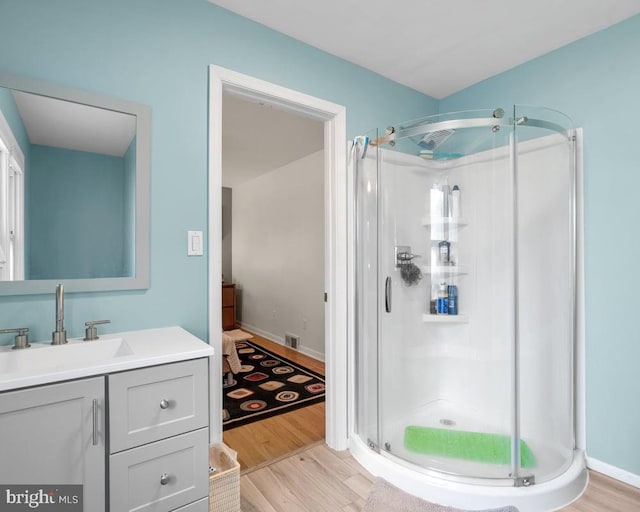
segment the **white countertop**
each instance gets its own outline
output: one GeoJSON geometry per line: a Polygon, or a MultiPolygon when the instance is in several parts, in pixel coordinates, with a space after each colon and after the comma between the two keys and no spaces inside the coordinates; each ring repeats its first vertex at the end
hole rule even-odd
{"type": "Polygon", "coordinates": [[[12,351],[11,346],[0,347],[0,391],[8,390],[134,369],[149,366],[212,356],[214,352],[212,347],[179,326],[101,335],[98,340],[86,341],[79,339],[70,340],[66,345],[53,346],[48,343],[32,343],[30,348],[12,351]]]}

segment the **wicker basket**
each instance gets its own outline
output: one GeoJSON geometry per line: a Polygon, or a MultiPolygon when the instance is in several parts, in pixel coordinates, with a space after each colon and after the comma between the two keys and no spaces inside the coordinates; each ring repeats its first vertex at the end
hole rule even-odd
{"type": "Polygon", "coordinates": [[[210,466],[216,469],[210,474],[209,481],[209,492],[210,496],[209,505],[210,512],[240,512],[240,465],[231,454],[230,449],[223,444],[212,445],[210,452],[210,466]]]}

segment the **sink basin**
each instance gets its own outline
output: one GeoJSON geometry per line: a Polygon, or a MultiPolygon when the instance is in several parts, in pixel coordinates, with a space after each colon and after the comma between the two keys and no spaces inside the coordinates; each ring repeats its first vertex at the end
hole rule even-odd
{"type": "Polygon", "coordinates": [[[212,356],[214,351],[211,346],[178,326],[124,332],[113,334],[106,334],[94,341],[70,340],[68,344],[53,346],[47,342],[32,342],[30,349],[12,350],[10,346],[0,346],[0,393],[27,387],[109,374],[138,368],[212,356]]]}
{"type": "Polygon", "coordinates": [[[85,366],[98,363],[106,363],[117,358],[134,354],[126,340],[122,338],[111,338],[87,342],[83,341],[71,341],[67,344],[54,346],[48,344],[32,343],[30,348],[18,350],[13,350],[7,347],[0,354],[0,374],[29,373],[36,371],[61,369],[67,367],[85,366]]]}

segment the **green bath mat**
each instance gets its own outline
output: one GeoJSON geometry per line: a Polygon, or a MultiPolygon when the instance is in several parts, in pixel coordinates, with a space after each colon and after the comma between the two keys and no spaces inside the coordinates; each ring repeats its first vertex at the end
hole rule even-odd
{"type": "MultiPolygon", "coordinates": [[[[511,438],[505,435],[444,429],[418,426],[409,426],[405,428],[404,445],[407,450],[417,453],[438,455],[494,464],[509,464],[511,460],[511,438]]],[[[535,466],[535,457],[527,444],[520,440],[521,466],[528,468],[535,466]]]]}

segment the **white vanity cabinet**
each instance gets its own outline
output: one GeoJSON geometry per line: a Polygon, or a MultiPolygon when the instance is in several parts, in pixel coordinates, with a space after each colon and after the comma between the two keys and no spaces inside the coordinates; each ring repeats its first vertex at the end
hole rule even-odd
{"type": "Polygon", "coordinates": [[[109,495],[111,512],[167,512],[175,510],[207,510],[209,486],[208,473],[209,419],[208,396],[208,358],[193,360],[112,374],[107,376],[109,395],[109,495]]]}
{"type": "Polygon", "coordinates": [[[105,377],[96,377],[0,393],[0,483],[5,484],[28,484],[48,486],[56,484],[84,484],[84,511],[105,512],[105,414],[105,377]]]}
{"type": "MultiPolygon", "coordinates": [[[[29,349],[13,350],[7,346],[0,346],[0,484],[39,485],[83,484],[84,512],[209,512],[209,426],[211,422],[209,399],[211,383],[209,377],[210,363],[219,364],[219,359],[213,360],[213,348],[178,326],[105,335],[94,341],[71,340],[63,345],[32,342],[29,349]]],[[[0,511],[6,509],[0,495],[0,511]]]]}

